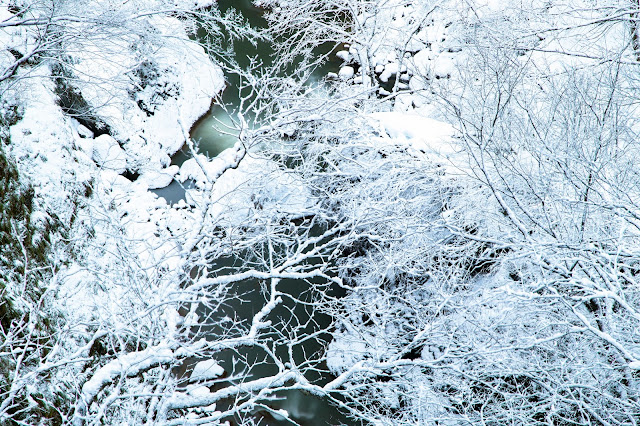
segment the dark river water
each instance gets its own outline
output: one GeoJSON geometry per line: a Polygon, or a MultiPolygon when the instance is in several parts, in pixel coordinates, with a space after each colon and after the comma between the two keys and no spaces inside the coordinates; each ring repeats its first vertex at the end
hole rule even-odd
{"type": "MultiPolygon", "coordinates": [[[[239,88],[240,78],[235,73],[225,72],[226,87],[221,95],[221,103],[227,107],[225,109],[217,102],[213,102],[210,110],[194,124],[190,131],[190,135],[193,141],[197,143],[198,151],[211,158],[216,156],[226,149],[232,147],[237,140],[237,131],[234,127],[233,118],[239,106],[240,94],[239,88]]],[[[256,57],[266,66],[272,62],[273,47],[271,43],[264,41],[258,42],[256,46],[247,40],[236,40],[231,44],[222,40],[223,49],[232,45],[235,60],[241,67],[248,67],[251,57],[256,57]]],[[[232,8],[239,12],[253,28],[265,28],[267,23],[263,16],[263,10],[254,6],[250,0],[218,0],[218,6],[222,13],[232,8]]],[[[314,50],[318,57],[328,55],[328,60],[318,66],[312,74],[307,84],[323,84],[323,78],[330,72],[337,73],[342,65],[342,61],[330,53],[338,49],[339,45],[327,43],[314,50]]],[[[172,204],[186,197],[183,186],[189,187],[189,182],[183,185],[174,181],[170,186],[153,191],[172,204]]],[[[172,165],[181,165],[191,156],[185,146],[172,157],[172,165]]],[[[250,111],[245,111],[244,118],[248,121],[249,125],[254,124],[250,111]]],[[[198,35],[202,42],[208,35],[201,30],[198,35]]],[[[226,56],[222,55],[215,60],[224,62],[226,56]]]]}
{"type": "MultiPolygon", "coordinates": [[[[290,352],[285,344],[276,343],[275,352],[282,362],[287,362],[291,352],[296,366],[321,357],[330,338],[330,333],[321,331],[330,329],[331,318],[304,302],[311,302],[317,295],[316,286],[327,286],[320,281],[282,280],[277,285],[277,290],[292,296],[283,298],[283,303],[270,313],[267,319],[274,324],[274,335],[286,335],[293,332],[308,335],[317,334],[317,338],[305,340],[295,345],[290,352]]],[[[301,391],[290,390],[277,393],[275,400],[263,401],[264,407],[245,414],[258,425],[275,426],[296,424],[312,426],[361,424],[350,420],[333,405],[326,401],[301,391]],[[294,423],[272,411],[285,409],[294,423]]],[[[239,79],[235,74],[225,73],[227,85],[220,101],[227,106],[226,110],[215,103],[207,115],[201,118],[191,130],[191,138],[198,143],[199,151],[212,158],[234,145],[237,139],[231,127],[231,120],[227,112],[237,108],[240,95],[238,88],[239,79]]],[[[239,295],[213,313],[203,307],[199,314],[214,323],[221,318],[232,318],[236,321],[248,321],[262,308],[270,295],[267,286],[257,280],[246,280],[235,285],[231,292],[239,295]]],[[[222,352],[217,359],[228,376],[240,375],[252,380],[270,376],[278,371],[273,362],[263,362],[266,354],[255,348],[246,348],[239,350],[222,352]],[[244,358],[249,362],[237,363],[240,358],[244,358]]],[[[248,64],[248,57],[256,55],[266,64],[270,63],[273,50],[269,43],[263,42],[256,47],[247,41],[237,41],[232,45],[236,60],[242,67],[248,64]]],[[[262,16],[262,11],[252,5],[250,0],[219,0],[218,5],[223,13],[232,6],[242,14],[252,27],[264,27],[266,23],[262,16]]],[[[234,259],[218,259],[210,268],[217,276],[236,272],[243,268],[234,259]]],[[[310,361],[314,366],[305,377],[319,385],[327,383],[331,378],[322,362],[310,361]]],[[[184,197],[184,189],[175,181],[170,187],[154,191],[173,204],[184,197]]],[[[342,63],[335,58],[317,69],[309,84],[322,84],[322,77],[328,72],[337,72],[342,63]]],[[[206,331],[212,340],[226,331],[219,326],[212,326],[206,331]]],[[[173,164],[181,165],[189,156],[184,152],[178,152],[173,159],[173,164]]],[[[319,56],[330,53],[336,45],[324,45],[318,51],[319,56]]],[[[223,410],[231,406],[235,401],[221,401],[216,408],[223,410]]],[[[229,420],[234,424],[243,424],[243,419],[237,416],[229,420]]],[[[335,296],[340,296],[336,289],[327,288],[335,296]]],[[[231,380],[216,386],[234,385],[231,380]]],[[[252,117],[247,117],[250,124],[252,117]]]]}
{"type": "MultiPolygon", "coordinates": [[[[341,295],[321,280],[309,281],[285,279],[278,282],[277,291],[294,296],[296,300],[285,296],[281,304],[274,309],[267,317],[273,324],[273,328],[266,333],[273,335],[274,351],[280,362],[285,363],[293,361],[297,366],[307,366],[306,379],[317,385],[322,385],[334,378],[326,372],[326,365],[320,360],[331,337],[328,331],[331,325],[331,318],[314,308],[317,291],[316,286],[323,287],[335,297],[341,295]],[[287,335],[305,336],[315,335],[314,339],[306,339],[289,347],[290,341],[280,338],[287,335]]],[[[288,390],[275,393],[273,399],[261,401],[265,407],[253,410],[249,415],[260,425],[281,426],[295,424],[288,420],[280,417],[273,411],[283,409],[287,411],[290,419],[302,426],[351,425],[361,424],[349,419],[328,401],[298,390],[288,390]]],[[[233,298],[223,307],[214,312],[203,309],[198,314],[207,318],[208,322],[214,323],[222,318],[233,318],[234,323],[249,321],[265,304],[270,297],[269,284],[254,280],[246,280],[235,285],[231,292],[239,297],[233,298]]],[[[247,381],[271,376],[277,373],[278,369],[263,350],[252,347],[220,352],[216,359],[228,375],[242,376],[247,381]]],[[[211,267],[218,274],[231,273],[242,267],[231,259],[220,259],[211,267]]],[[[213,341],[220,334],[225,334],[224,321],[217,326],[212,326],[208,331],[213,341]]],[[[216,405],[218,409],[227,409],[237,401],[221,401],[216,405]]],[[[237,424],[242,424],[242,418],[238,416],[231,420],[237,424]]],[[[220,386],[234,385],[230,382],[221,382],[220,386]]]]}

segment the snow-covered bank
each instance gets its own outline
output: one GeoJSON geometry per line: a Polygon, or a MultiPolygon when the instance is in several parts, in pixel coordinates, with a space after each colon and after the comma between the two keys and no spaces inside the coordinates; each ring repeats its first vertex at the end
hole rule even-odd
{"type": "MultiPolygon", "coordinates": [[[[36,67],[19,68],[13,83],[5,88],[4,97],[20,107],[21,119],[10,128],[9,152],[17,160],[21,172],[34,187],[42,209],[78,229],[74,248],[85,254],[83,261],[96,262],[96,267],[117,260],[108,260],[120,241],[126,241],[144,269],[164,262],[167,270],[180,269],[179,246],[167,233],[183,234],[188,212],[172,208],[148,190],[168,185],[179,168],[169,166],[171,155],[184,144],[190,127],[210,106],[211,98],[224,87],[222,71],[210,61],[203,48],[190,40],[184,23],[177,18],[167,16],[160,2],[146,1],[124,6],[114,28],[99,24],[109,9],[109,2],[100,2],[85,10],[77,5],[65,5],[57,12],[70,19],[66,31],[73,35],[59,58],[36,67]],[[141,175],[133,182],[121,175],[126,172],[141,175]],[[121,233],[117,239],[113,233],[114,225],[121,233]],[[77,120],[96,127],[89,129],[77,120]],[[86,36],[74,35],[86,31],[86,36]]],[[[70,314],[90,317],[104,309],[112,309],[121,298],[113,288],[103,286],[107,298],[86,297],[66,299],[70,314]]],[[[22,44],[32,43],[30,32],[21,32],[22,44]]],[[[67,288],[60,291],[66,294],[83,294],[67,288]]],[[[14,19],[5,7],[2,12],[10,19],[14,19]]],[[[83,281],[84,288],[92,287],[88,281],[83,281]]]]}
{"type": "MultiPolygon", "coordinates": [[[[93,128],[89,130],[66,115],[63,123],[49,123],[50,131],[55,132],[57,128],[70,128],[79,148],[86,152],[94,151],[94,158],[100,166],[111,167],[108,163],[113,159],[117,164],[116,169],[121,172],[123,167],[133,174],[139,174],[152,187],[166,183],[153,179],[158,173],[175,174],[174,170],[160,171],[170,164],[170,156],[182,147],[192,124],[209,110],[212,98],[222,90],[225,84],[222,72],[209,58],[202,47],[190,40],[185,21],[170,15],[160,2],[127,2],[120,7],[118,19],[111,15],[109,2],[93,2],[90,8],[84,9],[81,5],[62,3],[56,12],[65,23],[65,45],[58,57],[39,66],[19,68],[15,83],[4,91],[3,100],[15,96],[25,110],[25,118],[21,124],[23,132],[41,133],[37,123],[29,123],[29,108],[39,108],[29,87],[33,84],[46,84],[49,94],[45,94],[43,115],[49,114],[59,103],[65,112],[93,128]],[[98,139],[94,145],[92,131],[99,134],[108,133],[122,149],[122,154],[116,147],[109,158],[104,158],[105,141],[98,139]]],[[[26,55],[33,42],[31,34],[10,28],[0,30],[0,37],[7,47],[3,54],[12,48],[26,55]]],[[[5,5],[1,14],[9,23],[17,19],[5,5]]],[[[193,8],[194,2],[185,2],[174,10],[193,8]]]]}
{"type": "MultiPolygon", "coordinates": [[[[203,48],[189,38],[199,12],[193,8],[207,6],[206,2],[131,1],[117,5],[107,0],[96,2],[56,2],[56,7],[48,10],[46,2],[33,3],[25,12],[9,4],[0,5],[0,78],[1,102],[3,149],[15,161],[25,184],[33,186],[35,197],[33,218],[55,219],[65,229],[52,240],[50,258],[55,276],[45,286],[47,298],[37,315],[60,324],[51,337],[54,350],[37,365],[18,370],[7,388],[1,386],[0,423],[6,421],[11,401],[41,399],[52,406],[58,404],[64,418],[73,418],[73,402],[90,383],[99,383],[90,395],[96,396],[104,385],[99,376],[106,366],[121,364],[157,338],[157,322],[167,324],[162,336],[172,343],[177,339],[182,318],[177,312],[176,303],[168,304],[184,276],[185,262],[181,237],[187,235],[196,214],[189,208],[173,208],[148,190],[168,185],[179,168],[169,166],[170,156],[184,144],[192,124],[209,109],[212,99],[225,85],[221,69],[211,61],[203,48]],[[108,352],[115,358],[100,369],[100,357],[108,352]],[[10,111],[17,111],[17,121],[3,122],[10,111]],[[133,347],[127,341],[135,336],[145,342],[133,347]],[[39,59],[22,63],[15,58],[21,55],[39,59]],[[30,25],[21,24],[26,17],[32,20],[30,25]],[[124,342],[108,340],[116,336],[124,342]]],[[[98,419],[106,414],[92,407],[77,407],[75,423],[84,412],[98,419]]],[[[37,403],[25,408],[25,419],[39,415],[37,403]]],[[[174,363],[192,352],[161,359],[161,363],[174,363]]],[[[129,419],[115,415],[107,420],[112,424],[125,424],[129,419]]],[[[129,375],[125,367],[115,373],[129,375]]]]}
{"type": "Polygon", "coordinates": [[[79,57],[74,67],[74,73],[87,77],[78,79],[77,86],[90,107],[111,129],[111,133],[122,145],[126,153],[129,169],[142,175],[168,165],[170,156],[182,147],[193,123],[209,110],[212,98],[224,88],[224,78],[221,70],[210,61],[203,48],[188,39],[183,23],[178,18],[153,16],[141,24],[157,29],[157,43],[148,54],[140,52],[145,46],[134,52],[124,50],[117,44],[111,44],[92,46],[100,52],[92,51],[89,46],[78,46],[79,57]],[[105,58],[95,61],[96,56],[105,58]]]}

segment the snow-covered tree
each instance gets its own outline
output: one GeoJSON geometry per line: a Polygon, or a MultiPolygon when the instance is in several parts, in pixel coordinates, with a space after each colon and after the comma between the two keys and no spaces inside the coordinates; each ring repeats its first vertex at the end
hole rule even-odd
{"type": "Polygon", "coordinates": [[[2,306],[2,369],[0,422],[36,423],[38,416],[63,424],[220,424],[228,420],[251,424],[274,419],[303,422],[292,407],[276,399],[312,395],[333,401],[357,420],[374,424],[636,424],[639,419],[638,181],[634,166],[637,149],[637,4],[627,1],[611,4],[540,2],[321,1],[262,1],[270,27],[261,33],[247,29],[232,15],[174,2],[100,2],[94,10],[76,2],[25,2],[3,7],[0,39],[8,46],[3,57],[1,136],[8,149],[3,197],[9,216],[0,216],[2,242],[3,300],[23,300],[2,306]],[[241,76],[236,145],[212,160],[196,153],[182,167],[169,166],[169,155],[189,141],[187,130],[222,85],[219,72],[186,35],[202,24],[214,35],[220,23],[236,29],[236,34],[278,41],[273,67],[260,69],[255,61],[242,71],[232,60],[226,66],[241,76]],[[313,48],[327,42],[349,43],[339,54],[346,65],[331,86],[306,85],[313,48]],[[170,206],[147,191],[159,178],[193,182],[184,201],[170,206]],[[184,54],[201,65],[190,71],[175,57],[184,54]],[[280,74],[298,60],[293,76],[280,74]]]}
{"type": "MultiPolygon", "coordinates": [[[[633,44],[634,7],[628,4],[486,4],[424,3],[378,2],[387,12],[376,16],[376,23],[387,19],[390,35],[374,48],[357,44],[367,32],[354,35],[350,56],[366,51],[380,85],[391,76],[397,77],[386,105],[397,111],[367,114],[381,106],[363,97],[366,71],[357,71],[351,89],[337,91],[354,104],[300,129],[292,138],[302,146],[298,169],[331,208],[336,221],[349,221],[356,236],[353,250],[340,252],[340,276],[350,293],[332,306],[338,326],[329,350],[329,365],[338,376],[331,386],[345,389],[362,418],[387,424],[474,423],[557,423],[634,424],[638,418],[637,286],[633,277],[637,254],[635,175],[633,168],[637,131],[637,101],[632,91],[637,80],[633,44]],[[455,128],[445,140],[434,140],[444,127],[428,117],[447,121],[455,128]],[[412,12],[428,8],[428,15],[412,12]]],[[[312,9],[309,2],[294,3],[312,9]]]]}

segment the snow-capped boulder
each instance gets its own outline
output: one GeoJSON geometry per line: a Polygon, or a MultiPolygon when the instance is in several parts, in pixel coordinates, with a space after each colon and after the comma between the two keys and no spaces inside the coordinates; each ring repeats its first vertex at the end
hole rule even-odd
{"type": "Polygon", "coordinates": [[[93,150],[93,160],[101,167],[105,169],[112,170],[119,174],[124,173],[127,165],[125,152],[114,138],[107,134],[101,135],[94,139],[93,150]]]}
{"type": "Polygon", "coordinates": [[[179,166],[173,165],[161,170],[157,170],[151,169],[143,172],[137,180],[145,183],[149,189],[157,189],[164,188],[172,182],[174,177],[179,171],[179,166]]]}
{"type": "Polygon", "coordinates": [[[352,78],[354,76],[355,72],[354,68],[350,66],[345,66],[340,69],[338,75],[341,80],[348,80],[352,78]]]}
{"type": "Polygon", "coordinates": [[[340,59],[345,62],[345,63],[350,61],[351,59],[351,57],[349,52],[345,50],[341,50],[336,53],[336,57],[340,59]]]}
{"type": "Polygon", "coordinates": [[[388,82],[389,79],[397,74],[399,69],[398,64],[395,62],[391,62],[384,67],[384,70],[380,76],[380,80],[385,83],[388,82]]]}

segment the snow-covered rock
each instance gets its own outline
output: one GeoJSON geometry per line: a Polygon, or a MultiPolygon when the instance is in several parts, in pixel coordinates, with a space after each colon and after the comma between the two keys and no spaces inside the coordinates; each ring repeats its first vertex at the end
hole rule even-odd
{"type": "Polygon", "coordinates": [[[342,80],[348,80],[352,78],[354,76],[355,72],[354,68],[350,66],[343,66],[340,70],[338,74],[339,78],[342,80]]]}
{"type": "Polygon", "coordinates": [[[112,170],[119,174],[126,172],[127,163],[125,153],[118,143],[112,136],[104,134],[94,139],[93,144],[93,158],[99,166],[105,169],[112,170]]]}
{"type": "Polygon", "coordinates": [[[456,69],[454,59],[441,53],[434,62],[433,66],[433,70],[434,74],[437,78],[446,78],[450,77],[454,73],[456,69]]]}
{"type": "Polygon", "coordinates": [[[381,135],[391,143],[409,146],[414,154],[424,155],[442,166],[453,175],[459,174],[463,171],[468,171],[469,163],[461,148],[457,144],[456,131],[450,124],[414,113],[398,112],[381,112],[368,115],[376,122],[379,127],[381,135]]]}
{"type": "Polygon", "coordinates": [[[90,138],[90,139],[94,138],[94,133],[89,129],[85,126],[78,122],[75,118],[71,118],[70,121],[71,124],[73,129],[78,133],[79,137],[84,138],[90,138]]]}
{"type": "Polygon", "coordinates": [[[336,57],[339,59],[340,59],[345,62],[348,62],[351,58],[350,54],[349,52],[345,50],[341,50],[336,53],[336,57]]]}
{"type": "Polygon", "coordinates": [[[434,57],[433,52],[429,49],[423,49],[416,53],[409,61],[409,69],[411,73],[423,76],[428,76],[431,72],[431,63],[434,57]]]}
{"type": "Polygon", "coordinates": [[[386,83],[389,79],[397,74],[399,68],[397,63],[396,62],[393,62],[389,63],[385,66],[383,71],[379,77],[382,82],[386,83]]]}
{"type": "Polygon", "coordinates": [[[172,182],[174,177],[179,171],[179,166],[173,165],[161,170],[150,169],[143,172],[137,180],[145,183],[149,189],[155,189],[164,188],[172,182]]]}

